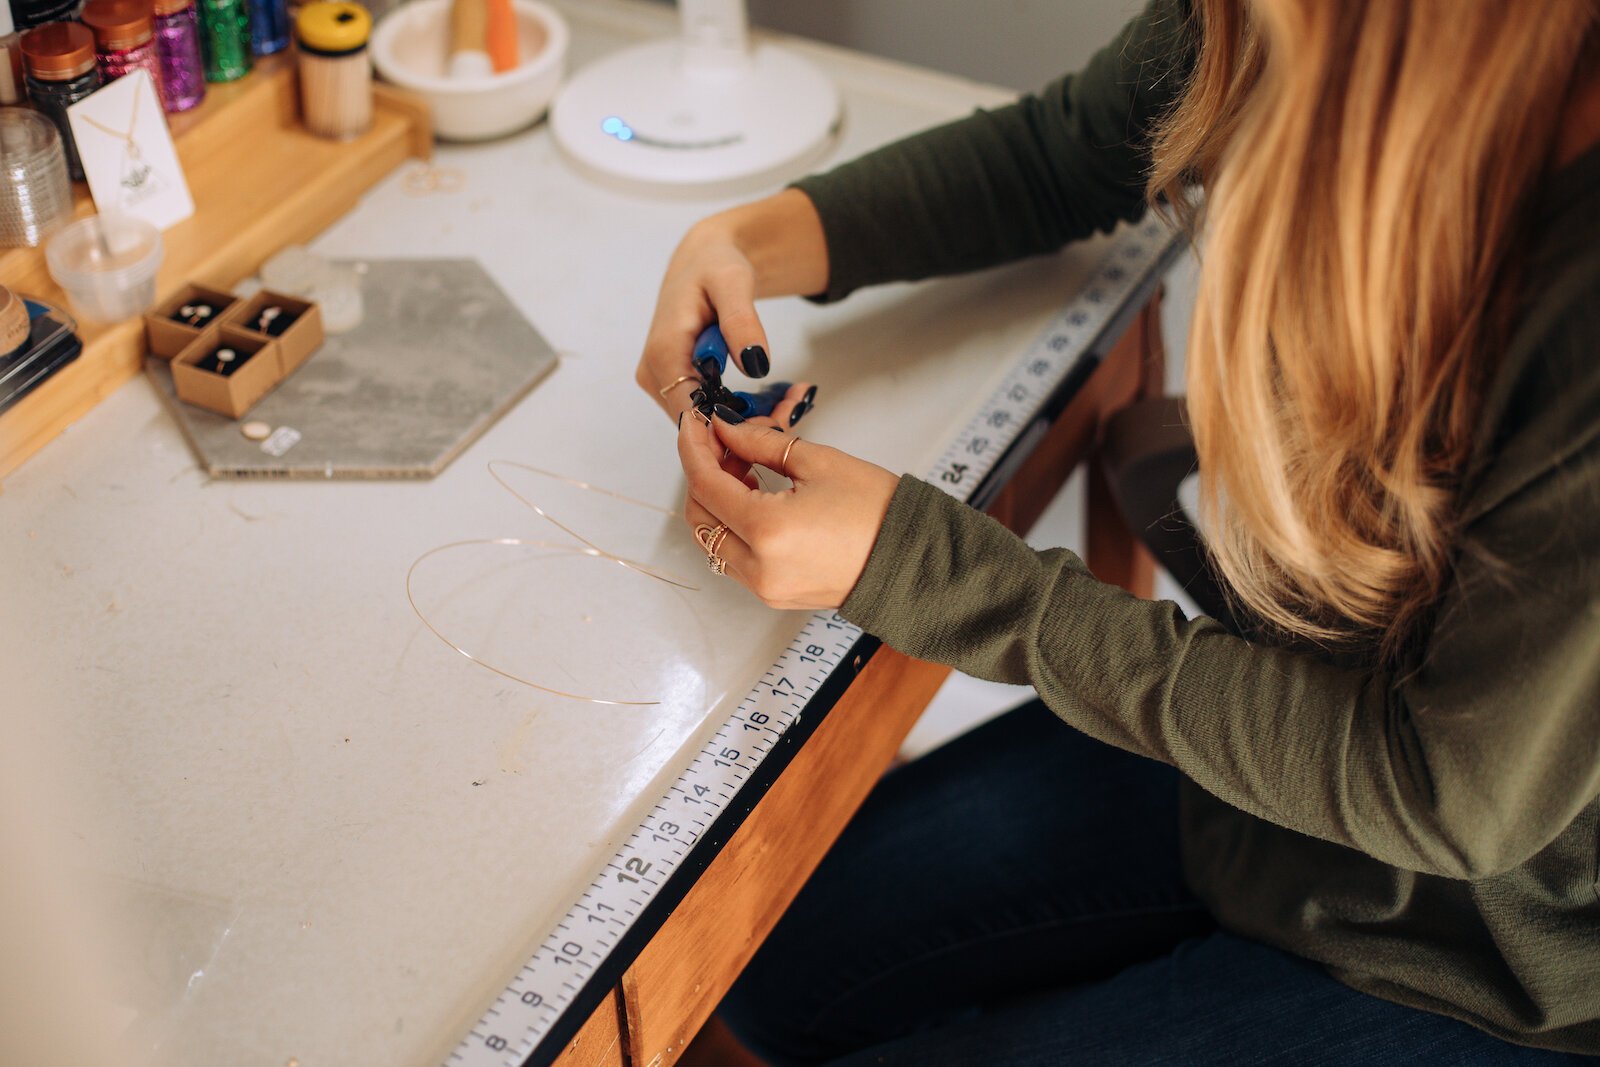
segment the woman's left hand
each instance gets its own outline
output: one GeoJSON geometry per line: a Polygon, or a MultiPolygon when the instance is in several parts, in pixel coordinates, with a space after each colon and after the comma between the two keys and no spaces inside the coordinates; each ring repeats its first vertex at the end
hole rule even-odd
{"type": "Polygon", "coordinates": [[[726,561],[726,571],[772,607],[784,609],[835,609],[843,603],[860,578],[899,480],[892,472],[832,448],[800,439],[775,427],[715,420],[709,426],[690,410],[680,422],[678,447],[690,491],[685,514],[690,527],[728,527],[716,553],[726,561]],[[724,468],[724,451],[745,463],[760,465],[791,478],[795,487],[785,492],[768,493],[724,468]]]}

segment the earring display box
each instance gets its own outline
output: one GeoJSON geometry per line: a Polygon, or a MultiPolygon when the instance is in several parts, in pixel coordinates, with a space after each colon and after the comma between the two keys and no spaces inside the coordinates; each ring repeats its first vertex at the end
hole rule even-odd
{"type": "Polygon", "coordinates": [[[171,360],[172,377],[178,397],[186,402],[236,419],[242,416],[285,377],[277,341],[224,323],[206,329],[171,360]]]}
{"type": "Polygon", "coordinates": [[[233,327],[276,340],[285,375],[293,373],[322,345],[325,336],[320,311],[315,303],[269,290],[262,290],[227,313],[222,321],[233,327]]]}
{"type": "Polygon", "coordinates": [[[222,289],[190,283],[145,317],[147,348],[152,355],[170,360],[199,337],[207,328],[218,323],[227,312],[238,303],[238,298],[222,289]]]}

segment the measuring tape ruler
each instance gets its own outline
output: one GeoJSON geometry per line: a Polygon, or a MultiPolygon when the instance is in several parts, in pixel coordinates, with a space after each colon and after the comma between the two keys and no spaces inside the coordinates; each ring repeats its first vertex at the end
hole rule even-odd
{"type": "Polygon", "coordinates": [[[1148,213],[1141,223],[1123,227],[1084,285],[1037,336],[943,452],[928,477],[933,484],[980,509],[986,508],[1043,436],[1059,409],[1076,394],[1158,285],[1161,273],[1175,258],[1182,245],[1164,221],[1148,213]]]}
{"type": "MultiPolygon", "coordinates": [[[[735,710],[705,743],[445,1061],[451,1067],[536,1067],[553,1062],[722,847],[879,644],[834,612],[814,614],[735,710]]],[[[1158,282],[1180,245],[1162,220],[1148,215],[1140,224],[1122,227],[1086,283],[1036,338],[933,465],[927,480],[962,500],[984,507],[1044,434],[1055,411],[1073,395],[1158,282]]]]}

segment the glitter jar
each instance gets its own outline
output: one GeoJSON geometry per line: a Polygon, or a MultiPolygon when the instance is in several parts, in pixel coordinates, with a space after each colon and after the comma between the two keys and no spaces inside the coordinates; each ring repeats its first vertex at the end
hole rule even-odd
{"type": "Polygon", "coordinates": [[[306,128],[314,134],[335,139],[350,139],[365,132],[371,127],[373,113],[371,71],[367,49],[373,22],[365,7],[348,0],[315,0],[300,7],[296,23],[299,44],[302,111],[306,128]]]}
{"type": "Polygon", "coordinates": [[[96,43],[96,61],[103,85],[140,69],[146,70],[158,92],[161,84],[150,8],[136,0],[89,0],[80,19],[93,32],[96,43]]]}
{"type": "Polygon", "coordinates": [[[250,27],[253,53],[258,57],[277,53],[288,46],[290,39],[290,21],[286,0],[250,0],[250,27]]]}
{"type": "Polygon", "coordinates": [[[173,113],[189,110],[201,102],[206,92],[205,73],[201,53],[198,13],[192,0],[157,0],[154,9],[154,29],[157,46],[157,58],[161,73],[159,82],[163,107],[166,112],[173,113]]]}
{"type": "Polygon", "coordinates": [[[206,80],[212,82],[229,82],[241,78],[251,70],[252,52],[249,17],[249,0],[196,0],[199,16],[202,55],[206,80]]]}
{"type": "Polygon", "coordinates": [[[67,108],[93,93],[101,84],[96,64],[94,36],[87,27],[75,22],[58,22],[36,28],[23,35],[22,46],[29,94],[37,109],[53,122],[60,133],[69,172],[74,179],[83,179],[83,170],[67,116],[67,108]]]}

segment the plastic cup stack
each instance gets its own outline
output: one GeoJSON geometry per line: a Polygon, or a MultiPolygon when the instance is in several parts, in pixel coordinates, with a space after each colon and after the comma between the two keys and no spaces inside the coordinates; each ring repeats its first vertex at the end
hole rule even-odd
{"type": "Polygon", "coordinates": [[[129,216],[96,216],[76,221],[56,234],[44,248],[49,272],[82,316],[107,323],[124,320],[149,310],[156,303],[156,274],[164,256],[160,230],[146,221],[129,216]]]}
{"type": "Polygon", "coordinates": [[[72,192],[60,136],[54,124],[34,110],[0,107],[0,170],[5,175],[0,190],[0,244],[15,247],[35,247],[70,217],[72,212],[72,192]]]}

